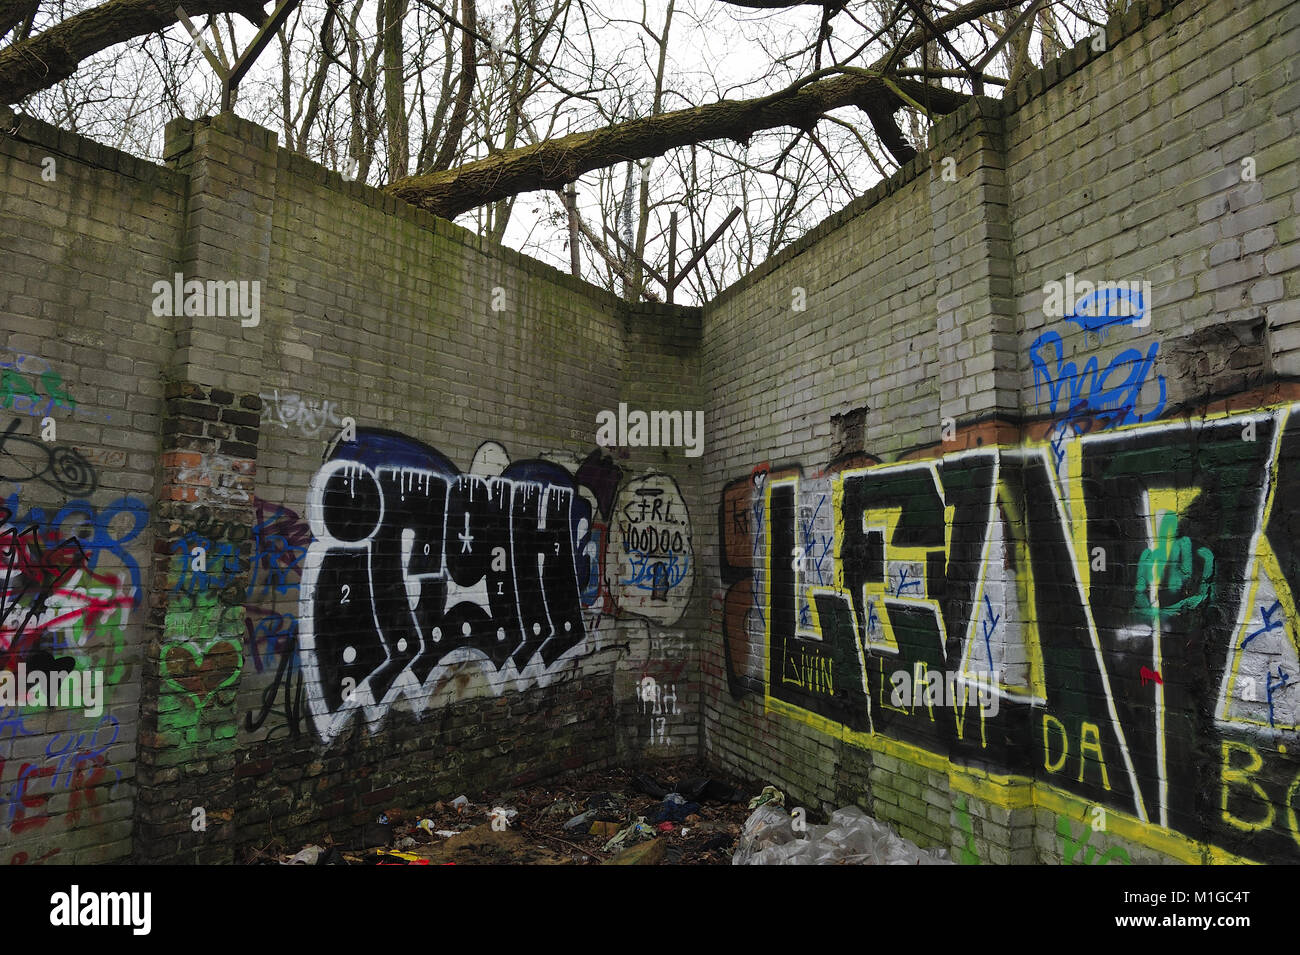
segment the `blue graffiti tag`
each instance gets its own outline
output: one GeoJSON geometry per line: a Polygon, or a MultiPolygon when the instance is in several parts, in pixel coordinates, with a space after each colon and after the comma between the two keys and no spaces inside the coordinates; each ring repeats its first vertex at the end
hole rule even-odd
{"type": "Polygon", "coordinates": [[[216,543],[196,532],[190,532],[172,543],[172,551],[178,555],[178,579],[174,591],[192,594],[224,589],[233,582],[242,569],[242,561],[236,544],[224,542],[216,543]],[[203,569],[195,569],[195,558],[192,554],[192,548],[202,548],[204,552],[203,569]]]}
{"type": "Polygon", "coordinates": [[[1141,290],[1122,287],[1104,286],[1080,297],[1076,303],[1073,312],[1064,316],[1065,320],[1077,324],[1081,329],[1101,335],[1111,326],[1136,324],[1141,322],[1146,313],[1146,305],[1141,290]],[[1129,311],[1124,314],[1120,308],[1120,302],[1128,303],[1129,311]]]}
{"type": "Polygon", "coordinates": [[[1242,641],[1241,648],[1243,649],[1254,639],[1260,635],[1283,627],[1285,622],[1281,619],[1273,620],[1271,616],[1281,608],[1280,600],[1276,600],[1271,607],[1265,608],[1261,605],[1259,609],[1264,626],[1251,633],[1242,641]]]}
{"type": "Polygon", "coordinates": [[[995,670],[991,646],[991,638],[1000,620],[1000,615],[996,614],[990,600],[989,596],[985,594],[986,615],[983,621],[983,635],[989,662],[990,671],[995,670]]]}
{"type": "Polygon", "coordinates": [[[893,582],[887,589],[889,593],[901,596],[908,588],[920,588],[923,584],[919,577],[908,580],[910,572],[908,566],[904,565],[899,567],[897,581],[893,582]]]}
{"type": "Polygon", "coordinates": [[[149,507],[144,500],[136,497],[122,497],[103,507],[97,507],[85,500],[70,501],[50,517],[40,506],[32,508],[20,515],[18,493],[11,493],[3,506],[11,512],[10,523],[17,527],[36,525],[45,541],[60,540],[68,536],[62,529],[69,518],[80,517],[82,526],[89,525],[90,537],[77,535],[87,555],[86,569],[95,571],[102,552],[111,553],[130,574],[135,603],[139,603],[142,594],[141,575],[137,561],[126,549],[125,545],[137,537],[149,521],[149,507]],[[130,518],[130,527],[125,527],[119,522],[120,533],[115,537],[109,530],[122,515],[130,518]]]}
{"type": "Polygon", "coordinates": [[[1138,400],[1159,352],[1159,342],[1153,342],[1145,356],[1137,349],[1128,349],[1115,356],[1102,372],[1097,357],[1091,357],[1081,371],[1075,363],[1064,359],[1064,344],[1060,334],[1045,330],[1030,346],[1029,352],[1034,374],[1035,404],[1042,405],[1042,389],[1046,386],[1050,411],[1057,414],[1064,408],[1070,409],[1072,415],[1086,412],[1099,418],[1103,428],[1142,423],[1157,418],[1164,408],[1166,399],[1166,383],[1163,375],[1154,376],[1160,392],[1155,406],[1144,413],[1137,413],[1138,400]],[[1044,349],[1054,349],[1055,355],[1044,358],[1044,349]],[[1111,383],[1112,376],[1125,375],[1119,383],[1111,383]]]}
{"type": "Polygon", "coordinates": [[[804,553],[810,562],[807,566],[816,574],[818,584],[823,583],[822,565],[832,546],[832,539],[830,535],[820,535],[821,545],[821,552],[817,555],[817,536],[814,532],[814,527],[820,511],[826,500],[826,496],[821,494],[816,508],[810,520],[806,521],[801,520],[803,536],[804,553]]]}
{"type": "MultiPolygon", "coordinates": [[[[62,778],[64,788],[70,787],[73,779],[74,771],[81,763],[91,761],[105,754],[110,746],[118,739],[120,728],[117,718],[110,714],[102,714],[88,740],[85,731],[74,736],[70,731],[66,734],[56,733],[50,740],[46,748],[46,759],[58,757],[53,786],[62,778]],[[100,729],[106,725],[111,726],[112,736],[106,742],[100,743],[100,729]],[[60,747],[55,745],[64,734],[68,740],[60,747]]],[[[121,770],[114,769],[119,782],[121,778],[121,770]]]]}
{"type": "Polygon", "coordinates": [[[1275,725],[1274,714],[1274,691],[1279,690],[1291,684],[1290,676],[1279,665],[1277,669],[1277,682],[1274,682],[1274,677],[1271,671],[1266,671],[1266,687],[1269,722],[1270,726],[1275,725]]]}
{"type": "Polygon", "coordinates": [[[689,557],[683,553],[649,555],[635,549],[628,549],[626,553],[629,566],[632,572],[630,577],[620,582],[625,585],[633,585],[639,589],[661,593],[674,587],[686,578],[689,568],[689,557]]]}
{"type": "Polygon", "coordinates": [[[12,733],[14,737],[35,735],[35,731],[30,729],[25,726],[23,714],[15,707],[6,707],[0,710],[0,740],[6,732],[12,733]]]}
{"type": "Polygon", "coordinates": [[[1065,415],[1054,424],[1048,434],[1058,476],[1067,454],[1067,445],[1070,438],[1085,435],[1091,431],[1091,419],[1086,416],[1086,404],[1082,402],[1067,411],[1065,415]]]}

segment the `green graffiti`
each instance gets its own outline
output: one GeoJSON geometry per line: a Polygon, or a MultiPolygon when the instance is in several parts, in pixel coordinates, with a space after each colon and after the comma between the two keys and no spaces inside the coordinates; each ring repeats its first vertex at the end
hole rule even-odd
{"type": "Polygon", "coordinates": [[[234,713],[235,691],[243,669],[242,629],[243,607],[222,604],[217,593],[212,591],[198,594],[175,593],[165,619],[165,630],[169,641],[160,650],[159,671],[166,693],[159,695],[158,730],[181,736],[186,742],[231,745],[238,728],[234,713]]]}
{"type": "MultiPolygon", "coordinates": [[[[234,725],[233,709],[230,713],[210,713],[205,719],[204,712],[216,697],[219,708],[232,709],[234,701],[234,692],[227,692],[239,681],[243,666],[243,652],[238,642],[219,638],[203,649],[191,641],[166,645],[160,654],[160,671],[164,684],[174,691],[170,705],[159,702],[159,729],[165,731],[177,731],[196,738],[201,722],[234,725]]],[[[211,733],[213,740],[231,735],[215,724],[211,733]]]]}
{"type": "Polygon", "coordinates": [[[1213,553],[1207,548],[1198,548],[1196,554],[1201,558],[1201,572],[1198,580],[1193,585],[1193,556],[1191,538],[1177,535],[1178,515],[1164,510],[1160,516],[1156,542],[1154,546],[1144,551],[1139,561],[1137,577],[1135,612],[1152,622],[1171,617],[1184,610],[1197,607],[1212,597],[1213,553]],[[1195,592],[1167,605],[1158,596],[1161,592],[1180,593],[1190,586],[1195,586],[1195,592]],[[1151,600],[1151,589],[1157,588],[1157,600],[1154,605],[1151,600]]]}
{"type": "Polygon", "coordinates": [[[76,402],[66,390],[62,377],[50,369],[41,374],[40,379],[47,395],[58,403],[72,410],[76,409],[76,402]]]}
{"type": "Polygon", "coordinates": [[[967,800],[963,797],[956,802],[958,813],[958,825],[966,835],[965,841],[961,849],[960,858],[961,864],[973,865],[982,864],[975,846],[972,820],[968,810],[967,800]]]}
{"type": "Polygon", "coordinates": [[[12,407],[15,394],[23,395],[34,401],[37,393],[20,375],[10,370],[6,370],[0,377],[0,395],[4,395],[0,402],[0,406],[7,408],[12,407]]]}
{"type": "Polygon", "coordinates": [[[1082,836],[1076,839],[1073,834],[1070,821],[1064,816],[1057,816],[1057,832],[1061,839],[1065,864],[1091,864],[1103,865],[1115,861],[1127,865],[1133,864],[1127,852],[1122,846],[1114,846],[1097,856],[1097,848],[1089,844],[1094,830],[1085,822],[1082,836]],[[1086,850],[1078,863],[1073,862],[1081,847],[1086,850]]]}
{"type": "MultiPolygon", "coordinates": [[[[0,406],[7,409],[13,408],[31,413],[40,413],[37,408],[38,392],[19,372],[7,367],[0,377],[0,406]],[[16,406],[14,402],[16,396],[26,403],[16,406]]],[[[51,399],[44,410],[46,414],[56,405],[75,410],[76,402],[67,391],[60,374],[48,369],[39,376],[46,395],[51,399]]]]}

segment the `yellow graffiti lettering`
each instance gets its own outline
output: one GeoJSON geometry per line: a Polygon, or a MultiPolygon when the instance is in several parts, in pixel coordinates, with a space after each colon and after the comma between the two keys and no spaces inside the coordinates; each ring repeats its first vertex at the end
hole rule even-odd
{"type": "Polygon", "coordinates": [[[1297,792],[1300,787],[1300,775],[1297,775],[1287,790],[1286,799],[1288,826],[1294,840],[1300,845],[1300,826],[1294,806],[1294,802],[1297,792]]]}
{"type": "Polygon", "coordinates": [[[1084,780],[1085,766],[1084,755],[1090,751],[1095,753],[1097,762],[1100,766],[1104,788],[1109,791],[1111,787],[1108,779],[1108,775],[1102,752],[1099,729],[1095,724],[1083,722],[1081,727],[1079,783],[1084,780]]]}
{"type": "Polygon", "coordinates": [[[1056,718],[1044,712],[1043,717],[1043,733],[1044,767],[1047,771],[1054,773],[1060,771],[1064,766],[1069,752],[1068,735],[1063,724],[1056,718]],[[1049,737],[1049,721],[1059,732],[1063,747],[1059,760],[1053,764],[1050,760],[1051,747],[1049,737]]]}
{"type": "Polygon", "coordinates": [[[1262,787],[1248,777],[1260,769],[1263,763],[1262,757],[1251,745],[1228,740],[1222,740],[1221,793],[1221,812],[1223,820],[1241,831],[1259,831],[1271,827],[1275,818],[1275,810],[1262,787]],[[1267,814],[1262,820],[1252,821],[1239,818],[1229,811],[1229,786],[1234,783],[1244,783],[1251,788],[1267,808],[1267,814]],[[1251,760],[1247,766],[1231,767],[1233,750],[1248,752],[1251,760]]]}

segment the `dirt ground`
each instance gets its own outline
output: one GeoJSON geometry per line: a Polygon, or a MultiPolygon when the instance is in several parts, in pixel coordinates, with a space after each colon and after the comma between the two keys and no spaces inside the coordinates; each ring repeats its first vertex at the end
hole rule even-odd
{"type": "Polygon", "coordinates": [[[376,812],[376,822],[337,841],[326,839],[315,848],[274,843],[250,852],[245,861],[254,864],[455,864],[526,865],[602,864],[632,846],[643,861],[625,864],[729,865],[738,835],[750,813],[747,800],[759,794],[763,784],[731,777],[689,758],[593,772],[575,772],[540,783],[511,790],[463,793],[469,804],[454,806],[451,798],[428,805],[394,806],[376,812]],[[678,806],[640,790],[658,785],[667,792],[703,777],[713,781],[709,789],[695,799],[699,806],[678,806]],[[639,816],[645,818],[644,831],[626,834],[623,845],[607,846],[620,832],[635,824],[639,816]],[[567,830],[564,823],[585,812],[589,818],[567,830]],[[655,814],[685,817],[654,823],[655,814]],[[507,810],[506,818],[493,819],[494,808],[507,810]]]}

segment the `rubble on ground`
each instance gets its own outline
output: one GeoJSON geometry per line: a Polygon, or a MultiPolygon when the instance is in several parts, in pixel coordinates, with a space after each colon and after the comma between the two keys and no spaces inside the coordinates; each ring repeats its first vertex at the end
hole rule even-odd
{"type": "Polygon", "coordinates": [[[738,782],[692,760],[659,761],[640,768],[579,772],[517,789],[447,794],[429,804],[396,805],[376,811],[375,819],[336,839],[326,836],[315,844],[287,846],[277,841],[249,853],[248,864],[353,865],[507,864],[512,865],[616,864],[730,865],[734,861],[755,864],[898,863],[924,864],[945,861],[944,853],[925,853],[854,807],[834,813],[830,826],[810,826],[796,838],[778,789],[755,782],[738,782]]]}

